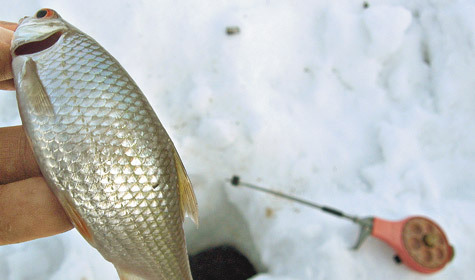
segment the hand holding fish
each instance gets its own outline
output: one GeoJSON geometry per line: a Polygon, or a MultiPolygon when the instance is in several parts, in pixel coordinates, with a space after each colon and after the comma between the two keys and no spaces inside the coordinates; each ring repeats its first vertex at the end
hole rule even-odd
{"type": "MultiPolygon", "coordinates": [[[[47,186],[35,161],[32,151],[22,126],[0,128],[0,245],[22,242],[63,232],[72,229],[71,223],[56,198],[47,186]]],[[[0,90],[14,90],[12,76],[10,49],[10,44],[16,24],[4,22],[0,22],[0,90]]]]}

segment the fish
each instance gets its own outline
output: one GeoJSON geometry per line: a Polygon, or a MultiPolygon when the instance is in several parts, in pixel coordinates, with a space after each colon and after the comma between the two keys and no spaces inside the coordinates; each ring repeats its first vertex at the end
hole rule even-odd
{"type": "Polygon", "coordinates": [[[20,20],[11,44],[12,66],[18,106],[22,123],[45,181],[57,198],[74,226],[89,244],[98,250],[106,260],[114,265],[121,279],[192,280],[187,253],[183,224],[186,215],[198,225],[198,204],[188,175],[173,143],[144,94],[118,61],[92,38],[67,22],[53,9],[46,8],[20,20]]]}

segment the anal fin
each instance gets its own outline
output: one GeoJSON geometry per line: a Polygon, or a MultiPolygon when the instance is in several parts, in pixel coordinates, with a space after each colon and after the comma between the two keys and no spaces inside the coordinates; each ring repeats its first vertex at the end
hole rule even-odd
{"type": "Polygon", "coordinates": [[[146,279],[141,277],[130,273],[124,270],[119,268],[120,267],[115,266],[116,269],[120,280],[144,280],[146,279]]]}
{"type": "Polygon", "coordinates": [[[194,193],[191,182],[187,174],[183,164],[175,148],[174,151],[174,156],[176,168],[178,176],[178,181],[180,197],[180,204],[183,217],[186,215],[190,217],[197,226],[199,224],[198,211],[198,206],[195,194],[194,193]]]}
{"type": "Polygon", "coordinates": [[[94,241],[93,236],[85,221],[80,215],[71,202],[67,199],[60,199],[63,208],[71,221],[80,234],[81,234],[86,241],[94,247],[96,247],[94,241]]]}

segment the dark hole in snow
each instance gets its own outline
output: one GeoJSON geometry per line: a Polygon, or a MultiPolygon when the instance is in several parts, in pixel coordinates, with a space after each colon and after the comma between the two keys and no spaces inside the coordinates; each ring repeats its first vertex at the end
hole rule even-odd
{"type": "Polygon", "coordinates": [[[232,246],[224,245],[207,249],[194,255],[190,256],[190,264],[192,275],[194,280],[246,280],[257,274],[256,269],[245,256],[232,246]]]}
{"type": "Polygon", "coordinates": [[[19,56],[20,55],[24,55],[36,53],[44,50],[54,45],[60,38],[62,34],[61,32],[57,32],[43,40],[34,42],[27,43],[20,46],[15,49],[15,55],[19,56]]]}

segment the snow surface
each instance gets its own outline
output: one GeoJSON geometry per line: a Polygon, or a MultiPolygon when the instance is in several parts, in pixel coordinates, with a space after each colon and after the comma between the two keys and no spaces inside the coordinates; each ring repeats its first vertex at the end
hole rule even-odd
{"type": "MultiPolygon", "coordinates": [[[[249,0],[207,1],[92,1],[27,1],[3,1],[0,19],[14,21],[43,7],[54,8],[67,20],[95,38],[123,64],[148,97],[178,148],[193,182],[199,202],[201,221],[199,230],[185,222],[189,249],[191,254],[212,245],[232,243],[249,256],[261,273],[253,280],[332,279],[472,279],[474,273],[475,245],[475,223],[473,217],[475,210],[475,2],[466,0],[441,0],[423,1],[403,0],[367,1],[369,8],[363,8],[363,1],[348,0],[306,1],[249,0]],[[455,259],[442,272],[429,276],[421,275],[393,262],[393,250],[378,240],[370,237],[359,251],[348,250],[357,238],[358,226],[300,205],[250,190],[232,188],[225,180],[236,173],[245,180],[341,209],[348,213],[398,220],[415,214],[429,216],[442,226],[456,250],[455,259]],[[225,35],[226,26],[240,26],[241,33],[233,36],[225,35]]],[[[33,279],[117,279],[114,269],[74,231],[56,236],[0,248],[0,279],[12,280],[33,279]]],[[[0,126],[20,124],[13,91],[0,94],[0,126]]]]}

